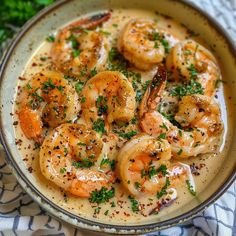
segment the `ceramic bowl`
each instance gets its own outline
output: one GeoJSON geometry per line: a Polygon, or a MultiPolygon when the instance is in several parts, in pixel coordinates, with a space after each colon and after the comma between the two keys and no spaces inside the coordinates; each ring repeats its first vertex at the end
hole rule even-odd
{"type": "Polygon", "coordinates": [[[0,115],[1,137],[1,141],[7,153],[7,160],[13,172],[20,184],[26,192],[50,214],[76,227],[84,229],[109,233],[130,234],[139,234],[152,231],[157,231],[181,223],[190,219],[202,211],[220,197],[233,182],[236,176],[236,140],[235,136],[236,122],[234,115],[235,114],[236,94],[236,73],[236,51],[230,38],[217,22],[197,7],[185,1],[175,0],[128,0],[64,0],[59,1],[42,11],[24,26],[7,51],[3,60],[0,75],[1,79],[0,86],[0,103],[1,111],[0,115]],[[25,165],[15,143],[15,138],[11,113],[13,109],[13,102],[15,95],[17,83],[17,79],[23,70],[27,62],[46,36],[53,32],[58,28],[70,21],[84,14],[120,7],[129,8],[139,8],[158,12],[172,17],[178,21],[184,23],[189,29],[193,30],[206,40],[209,47],[213,48],[221,63],[221,69],[223,70],[231,98],[230,103],[232,106],[230,115],[234,125],[230,128],[231,135],[228,141],[229,149],[222,168],[214,177],[210,184],[206,186],[204,191],[199,194],[199,201],[194,200],[190,202],[177,211],[158,221],[132,225],[111,225],[109,222],[105,223],[98,222],[80,217],[64,209],[47,198],[40,190],[35,180],[26,169],[25,165]]]}

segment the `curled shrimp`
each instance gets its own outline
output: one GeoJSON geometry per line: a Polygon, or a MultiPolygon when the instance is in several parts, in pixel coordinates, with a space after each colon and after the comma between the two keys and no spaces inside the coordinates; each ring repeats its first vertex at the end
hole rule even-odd
{"type": "Polygon", "coordinates": [[[135,93],[133,89],[132,85],[122,73],[114,71],[105,71],[99,73],[88,81],[81,92],[81,96],[86,97],[85,101],[81,104],[82,114],[85,120],[88,124],[102,118],[104,118],[108,125],[115,121],[122,121],[127,122],[131,120],[134,116],[135,108],[135,93]]]}
{"type": "Polygon", "coordinates": [[[119,173],[123,184],[130,193],[135,196],[150,195],[156,194],[156,193],[161,191],[166,184],[166,182],[169,182],[166,187],[173,187],[181,184],[181,182],[185,182],[191,174],[190,170],[183,164],[170,162],[171,156],[171,149],[170,145],[167,140],[161,139],[156,138],[143,133],[144,134],[137,135],[124,145],[117,156],[119,173]]]}
{"type": "Polygon", "coordinates": [[[213,152],[223,130],[223,126],[221,118],[221,114],[219,106],[213,98],[203,95],[198,94],[185,96],[179,104],[178,111],[175,116],[175,120],[183,127],[181,129],[173,124],[159,112],[157,111],[158,103],[161,99],[161,94],[165,86],[166,77],[167,75],[163,71],[163,67],[159,66],[158,72],[159,76],[154,77],[154,81],[149,86],[140,105],[140,126],[144,132],[156,136],[163,135],[171,145],[172,153],[175,158],[187,158],[192,156],[196,156],[200,154],[213,152]],[[163,78],[159,82],[155,80],[161,77],[163,78]]]}
{"type": "Polygon", "coordinates": [[[173,77],[178,80],[183,79],[187,81],[193,78],[201,84],[203,88],[205,95],[210,96],[214,94],[216,87],[215,85],[217,80],[221,77],[219,67],[215,58],[210,51],[198,43],[192,40],[186,40],[178,43],[172,48],[170,53],[167,57],[166,64],[169,71],[173,72],[173,77]]]}
{"type": "Polygon", "coordinates": [[[97,26],[108,20],[110,17],[110,13],[104,13],[80,20],[71,24],[60,31],[57,36],[51,50],[51,55],[54,63],[57,68],[62,72],[69,75],[82,78],[90,73],[91,70],[95,69],[99,71],[104,70],[108,55],[108,43],[104,35],[100,32],[95,31],[91,31],[88,29],[93,29],[97,26]]]}
{"type": "Polygon", "coordinates": [[[20,104],[18,115],[21,128],[23,132],[28,139],[32,139],[37,142],[41,141],[42,137],[43,129],[43,124],[51,127],[55,127],[61,124],[74,119],[80,109],[79,103],[78,101],[79,99],[77,94],[73,87],[63,77],[60,73],[53,71],[44,71],[33,76],[33,77],[23,88],[19,104],[20,104]]]}
{"type": "MultiPolygon", "coordinates": [[[[165,58],[165,48],[163,44],[164,39],[166,43],[165,35],[159,27],[155,21],[147,19],[135,19],[129,21],[123,29],[119,37],[118,42],[118,49],[124,56],[124,57],[138,68],[142,70],[146,70],[150,69],[165,58]]],[[[167,37],[166,36],[167,40],[173,39],[169,37],[167,37]]]]}
{"type": "Polygon", "coordinates": [[[54,129],[45,139],[40,149],[40,166],[42,174],[48,179],[60,187],[76,196],[88,198],[93,190],[99,190],[103,187],[109,187],[109,176],[104,173],[99,172],[95,167],[95,163],[102,153],[103,143],[95,131],[89,130],[86,126],[79,124],[62,124],[62,125],[54,129]]]}

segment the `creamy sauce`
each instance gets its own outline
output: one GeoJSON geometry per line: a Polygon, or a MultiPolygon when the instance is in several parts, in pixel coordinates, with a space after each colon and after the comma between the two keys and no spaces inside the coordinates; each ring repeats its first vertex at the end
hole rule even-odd
{"type": "MultiPolygon", "coordinates": [[[[23,159],[27,168],[35,179],[38,187],[45,196],[61,207],[76,215],[82,216],[82,217],[112,224],[121,224],[121,225],[142,223],[165,218],[172,212],[179,210],[182,206],[191,202],[194,198],[201,203],[201,193],[204,189],[213,179],[223,164],[228,148],[231,122],[227,115],[230,109],[229,100],[226,99],[227,93],[227,85],[221,85],[217,92],[216,98],[220,105],[222,114],[222,118],[224,125],[224,129],[222,141],[219,141],[220,145],[219,151],[214,153],[191,158],[181,161],[197,168],[193,171],[197,195],[196,197],[192,196],[185,185],[178,187],[178,198],[169,206],[160,211],[158,215],[149,215],[150,210],[156,207],[157,200],[155,196],[138,199],[137,200],[145,206],[144,209],[136,213],[131,210],[131,203],[127,196],[129,195],[122,185],[117,183],[114,185],[116,193],[114,198],[110,199],[109,202],[98,205],[90,203],[89,200],[75,197],[65,192],[57,186],[45,179],[40,170],[39,163],[39,150],[35,145],[33,141],[26,139],[19,125],[17,125],[18,117],[16,114],[18,109],[17,101],[19,101],[21,88],[31,79],[33,75],[47,68],[50,68],[52,64],[49,53],[51,47],[51,43],[44,41],[26,66],[21,76],[25,80],[19,80],[18,95],[16,102],[14,116],[16,136],[17,143],[23,159]]],[[[131,19],[136,18],[147,18],[154,19],[160,27],[167,30],[177,38],[183,40],[192,36],[185,27],[169,18],[150,12],[139,10],[114,9],[112,13],[111,19],[103,24],[102,28],[104,32],[109,32],[107,38],[113,46],[122,27],[131,19]]],[[[156,70],[144,72],[132,69],[141,73],[141,77],[143,82],[151,80],[156,70]]],[[[126,128],[126,132],[133,130],[139,130],[137,123],[126,128]]],[[[193,39],[205,46],[204,40],[193,36],[193,39]]],[[[110,158],[114,159],[117,152],[113,152],[107,153],[110,158]]],[[[123,144],[124,140],[120,139],[119,145],[123,144]]],[[[81,118],[78,123],[85,123],[81,118]]],[[[224,80],[224,74],[222,71],[222,77],[224,80]]]]}

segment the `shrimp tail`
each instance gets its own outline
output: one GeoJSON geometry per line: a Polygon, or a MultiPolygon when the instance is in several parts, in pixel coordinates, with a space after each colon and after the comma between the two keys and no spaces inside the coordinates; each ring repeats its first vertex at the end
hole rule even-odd
{"type": "Polygon", "coordinates": [[[158,69],[157,67],[157,72],[154,76],[151,83],[149,85],[140,104],[140,109],[139,113],[140,117],[143,117],[144,113],[145,113],[151,110],[156,110],[157,106],[161,99],[161,95],[165,88],[167,79],[167,72],[165,67],[163,64],[159,64],[158,69]]]}
{"type": "Polygon", "coordinates": [[[111,12],[103,12],[105,13],[100,13],[87,18],[82,19],[75,22],[71,24],[63,30],[66,30],[64,31],[70,30],[74,32],[74,33],[78,33],[85,29],[92,29],[106,21],[110,19],[111,15],[111,12]]]}

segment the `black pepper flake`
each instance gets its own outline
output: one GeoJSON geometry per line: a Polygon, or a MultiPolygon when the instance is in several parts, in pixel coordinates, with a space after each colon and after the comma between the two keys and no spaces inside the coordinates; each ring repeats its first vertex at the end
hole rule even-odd
{"type": "Polygon", "coordinates": [[[18,125],[18,121],[14,121],[13,124],[14,126],[18,125]]]}

